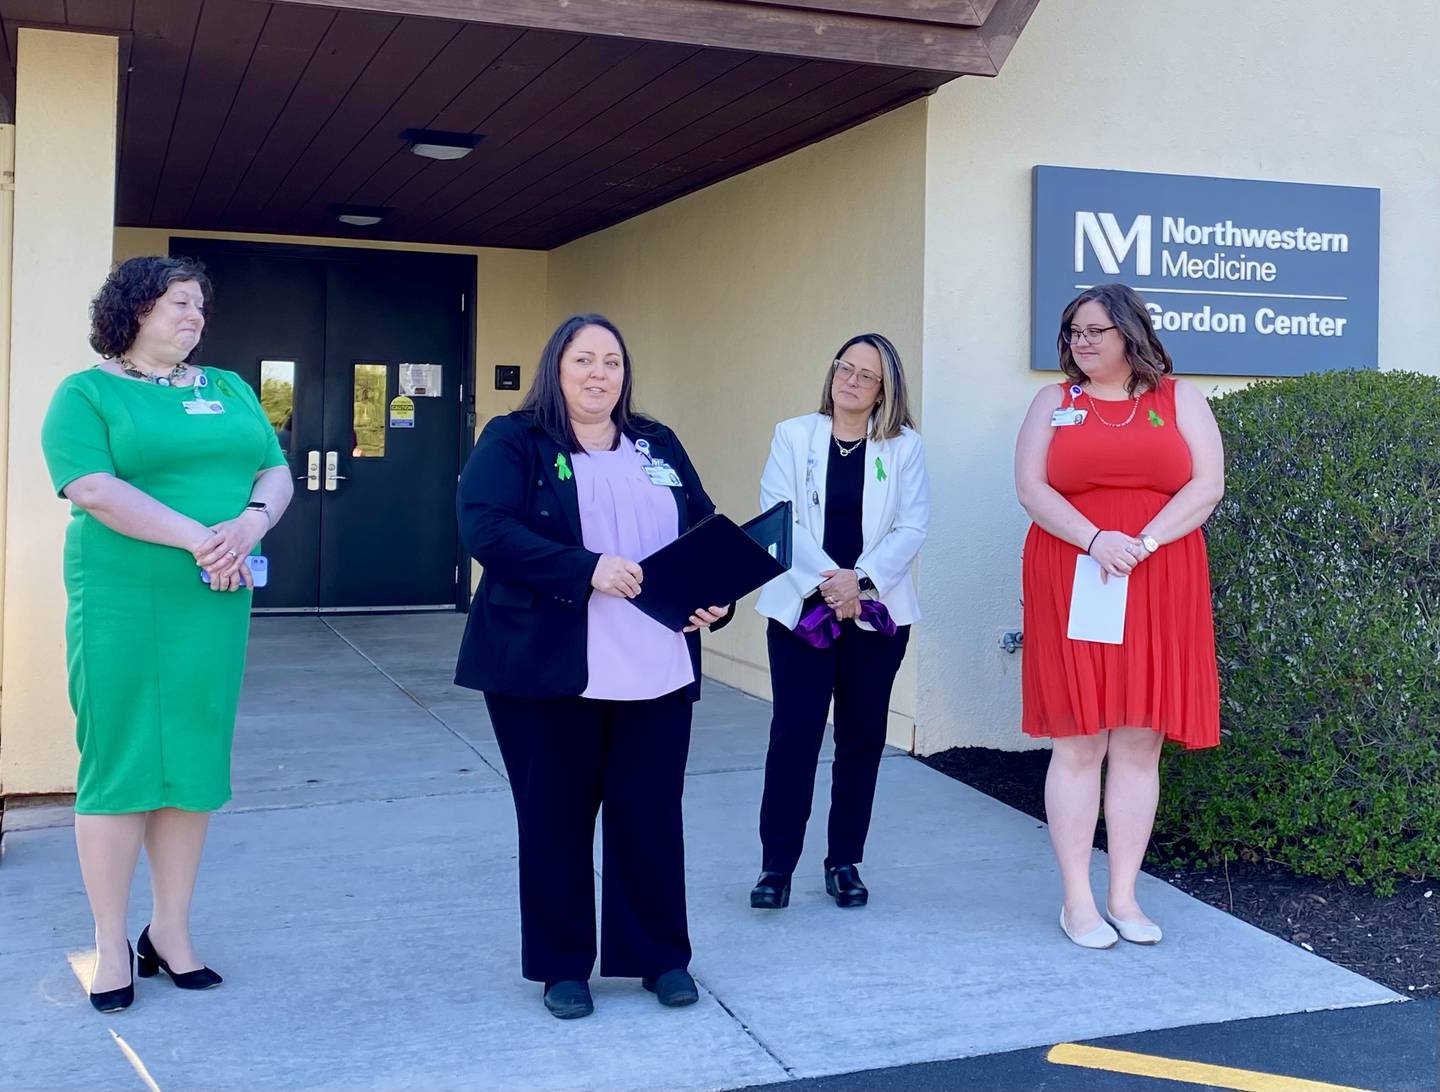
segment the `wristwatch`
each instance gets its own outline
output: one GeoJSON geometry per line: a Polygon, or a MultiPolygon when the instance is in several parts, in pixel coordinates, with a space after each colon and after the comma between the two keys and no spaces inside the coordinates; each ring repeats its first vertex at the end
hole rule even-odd
{"type": "Polygon", "coordinates": [[[858,587],[862,592],[875,590],[875,586],[872,580],[860,570],[856,570],[858,579],[858,587]]]}
{"type": "Polygon", "coordinates": [[[259,501],[250,501],[246,506],[246,511],[258,511],[265,515],[268,524],[273,524],[273,518],[268,503],[259,501]]]}
{"type": "Polygon", "coordinates": [[[1149,554],[1153,554],[1158,551],[1160,544],[1154,537],[1148,534],[1144,534],[1139,538],[1142,544],[1149,554]]]}

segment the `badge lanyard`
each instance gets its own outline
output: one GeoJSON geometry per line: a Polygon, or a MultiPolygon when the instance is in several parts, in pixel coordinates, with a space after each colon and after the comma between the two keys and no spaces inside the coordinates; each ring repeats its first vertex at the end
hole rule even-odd
{"type": "Polygon", "coordinates": [[[1082,391],[1082,387],[1078,384],[1071,384],[1067,391],[1070,397],[1070,404],[1068,408],[1063,405],[1052,412],[1051,427],[1068,427],[1082,425],[1089,411],[1078,408],[1078,398],[1082,391]]]}
{"type": "Polygon", "coordinates": [[[651,485],[673,488],[681,487],[682,483],[677,472],[664,461],[653,458],[651,454],[651,445],[647,439],[641,438],[634,441],[634,449],[645,461],[644,471],[651,485]]]}

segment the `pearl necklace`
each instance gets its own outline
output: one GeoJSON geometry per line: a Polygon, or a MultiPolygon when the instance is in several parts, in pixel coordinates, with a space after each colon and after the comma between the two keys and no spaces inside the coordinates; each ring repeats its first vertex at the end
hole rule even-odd
{"type": "Polygon", "coordinates": [[[137,367],[126,357],[120,356],[117,360],[124,374],[133,378],[140,379],[161,386],[172,386],[187,373],[189,365],[183,361],[173,367],[167,375],[160,376],[142,370],[137,367]]]}

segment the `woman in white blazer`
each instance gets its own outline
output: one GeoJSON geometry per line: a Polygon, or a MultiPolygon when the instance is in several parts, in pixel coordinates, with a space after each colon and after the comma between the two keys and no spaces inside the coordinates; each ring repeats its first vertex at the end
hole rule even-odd
{"type": "Polygon", "coordinates": [[[769,619],[767,637],[774,703],[761,814],[762,872],[751,894],[751,907],[776,910],[788,905],[792,875],[802,851],[819,753],[833,696],[835,740],[825,877],[826,891],[841,907],[866,905],[869,893],[855,869],[862,858],[885,739],[892,686],[919,611],[912,570],[928,530],[928,484],[920,436],[913,430],[902,363],[890,340],[872,332],[846,341],[828,369],[819,412],[779,423],[761,482],[761,508],[789,499],[795,511],[792,569],[762,588],[756,610],[769,619]]]}

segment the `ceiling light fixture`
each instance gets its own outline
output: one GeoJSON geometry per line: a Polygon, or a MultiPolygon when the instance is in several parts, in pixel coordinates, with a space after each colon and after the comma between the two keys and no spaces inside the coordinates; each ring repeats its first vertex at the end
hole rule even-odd
{"type": "Polygon", "coordinates": [[[352,205],[332,205],[331,211],[339,221],[348,225],[359,227],[367,227],[380,223],[392,210],[387,207],[352,205]]]}
{"type": "Polygon", "coordinates": [[[408,143],[411,153],[426,158],[444,161],[461,159],[470,154],[483,138],[482,134],[411,128],[401,132],[401,139],[408,143]]]}

